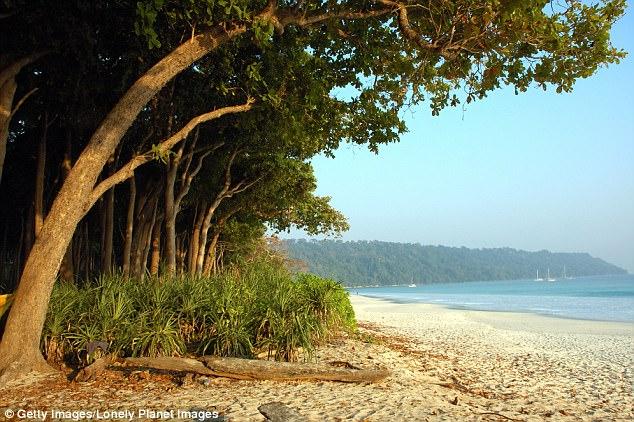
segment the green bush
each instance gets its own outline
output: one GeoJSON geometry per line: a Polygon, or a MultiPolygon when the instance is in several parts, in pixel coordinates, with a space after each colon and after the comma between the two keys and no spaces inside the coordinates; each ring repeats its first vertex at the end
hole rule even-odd
{"type": "Polygon", "coordinates": [[[336,281],[307,274],[292,275],[278,262],[262,259],[253,262],[240,264],[220,275],[210,278],[190,276],[140,280],[129,279],[116,275],[108,276],[82,286],[59,282],[54,288],[45,326],[42,342],[43,351],[49,359],[71,361],[75,363],[89,363],[93,357],[86,355],[87,343],[95,341],[108,342],[110,352],[125,356],[170,356],[191,353],[208,353],[223,356],[253,357],[257,353],[265,351],[278,360],[297,360],[300,347],[309,358],[315,346],[340,330],[351,331],[355,328],[354,314],[346,291],[336,281]]]}

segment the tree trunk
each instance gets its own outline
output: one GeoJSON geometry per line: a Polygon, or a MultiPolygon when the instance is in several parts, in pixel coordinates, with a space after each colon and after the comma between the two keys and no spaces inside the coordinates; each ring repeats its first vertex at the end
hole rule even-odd
{"type": "Polygon", "coordinates": [[[109,275],[112,271],[113,242],[114,222],[114,188],[111,188],[106,195],[105,200],[105,206],[104,227],[102,251],[101,268],[102,272],[109,275]]]}
{"type": "Polygon", "coordinates": [[[204,268],[203,272],[205,276],[210,276],[213,270],[215,275],[216,250],[216,246],[220,235],[220,230],[215,230],[213,235],[212,240],[209,246],[207,256],[205,260],[204,268]]]}
{"type": "Polygon", "coordinates": [[[43,131],[38,146],[38,150],[36,172],[36,177],[34,201],[34,224],[35,236],[37,237],[42,227],[44,219],[44,189],[45,173],[46,153],[47,133],[49,124],[48,123],[48,113],[45,111],[43,118],[43,131]]]}
{"type": "Polygon", "coordinates": [[[134,233],[132,244],[131,261],[131,275],[137,278],[141,277],[142,273],[141,264],[142,266],[142,258],[145,245],[145,238],[148,228],[151,223],[151,214],[150,207],[153,207],[152,203],[151,192],[146,189],[138,200],[135,218],[137,229],[134,233]]]}
{"type": "Polygon", "coordinates": [[[126,227],[122,263],[122,272],[125,277],[129,277],[130,273],[130,262],[134,223],[134,215],[136,196],[136,183],[135,176],[132,176],[129,180],[129,184],[130,190],[127,214],[126,227]]]}
{"type": "Polygon", "coordinates": [[[176,229],[175,225],[176,217],[175,195],[174,190],[178,167],[183,150],[182,145],[176,156],[172,159],[166,176],[165,193],[164,197],[165,199],[165,248],[166,270],[168,275],[174,275],[176,268],[176,229]]]}
{"type": "Polygon", "coordinates": [[[142,239],[148,225],[147,218],[148,220],[147,212],[148,200],[149,196],[146,191],[142,191],[142,193],[138,199],[136,206],[135,216],[134,219],[136,228],[133,233],[131,251],[130,275],[133,277],[138,277],[140,272],[139,268],[141,260],[142,239]]]}
{"type": "MultiPolygon", "coordinates": [[[[70,281],[74,279],[73,250],[73,241],[71,239],[64,256],[60,268],[59,275],[62,280],[70,281]]],[[[72,167],[72,152],[71,133],[69,129],[66,138],[66,148],[62,164],[62,169],[63,179],[65,180],[68,176],[72,167]]]]}
{"type": "Polygon", "coordinates": [[[204,264],[204,260],[206,255],[208,238],[208,232],[211,226],[211,219],[220,201],[214,201],[208,208],[206,211],[204,220],[200,229],[199,240],[198,252],[196,260],[196,274],[203,274],[204,264]]]}
{"type": "Polygon", "coordinates": [[[143,252],[141,264],[140,269],[140,278],[144,278],[148,271],[147,265],[152,241],[152,236],[154,228],[157,224],[158,201],[153,201],[154,204],[152,217],[146,231],[145,231],[143,239],[143,252]]]}
{"type": "Polygon", "coordinates": [[[187,254],[185,245],[187,241],[184,236],[181,236],[179,240],[177,237],[177,272],[182,275],[185,271],[185,261],[187,257],[187,254]]]}
{"type": "Polygon", "coordinates": [[[245,32],[247,26],[242,25],[232,28],[217,28],[191,38],[171,52],[139,78],[114,107],[95,132],[74,166],[55,199],[25,265],[0,345],[0,379],[10,379],[33,370],[50,370],[39,349],[40,339],[45,320],[50,297],[61,262],[77,225],[89,209],[91,192],[106,162],[115,150],[121,139],[148,101],[161,90],[164,85],[179,73],[225,42],[245,32]]]}
{"type": "Polygon", "coordinates": [[[8,139],[10,122],[11,117],[13,100],[17,86],[14,77],[10,77],[6,82],[0,84],[0,182],[3,171],[3,166],[6,154],[7,143],[8,139]]]}
{"type": "Polygon", "coordinates": [[[159,271],[161,254],[160,253],[160,245],[162,222],[162,217],[160,217],[155,224],[152,234],[152,249],[150,269],[150,276],[157,276],[159,271]]]}
{"type": "Polygon", "coordinates": [[[24,248],[25,257],[24,261],[25,265],[29,255],[33,247],[34,241],[34,205],[30,205],[28,210],[26,222],[25,227],[24,239],[24,243],[25,249],[24,248]]]}
{"type": "Polygon", "coordinates": [[[194,227],[193,227],[189,251],[190,256],[189,265],[189,271],[192,275],[196,273],[196,266],[200,241],[200,231],[204,217],[204,212],[203,212],[206,208],[206,201],[203,201],[199,208],[197,204],[196,214],[194,218],[194,227]]]}

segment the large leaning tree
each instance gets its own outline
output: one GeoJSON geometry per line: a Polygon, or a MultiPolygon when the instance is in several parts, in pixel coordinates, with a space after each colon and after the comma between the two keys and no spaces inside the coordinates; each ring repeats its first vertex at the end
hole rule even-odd
{"type": "MultiPolygon", "coordinates": [[[[139,75],[103,118],[65,179],[40,230],[25,264],[0,346],[0,371],[5,380],[28,371],[50,371],[40,352],[40,338],[50,296],[60,264],[77,225],[108,185],[107,179],[99,180],[105,165],[137,117],[154,97],[175,77],[221,49],[236,43],[252,43],[264,51],[270,46],[301,45],[306,52],[321,62],[325,71],[314,75],[316,81],[323,77],[336,88],[330,91],[329,96],[352,96],[351,100],[340,103],[349,117],[340,121],[344,140],[369,144],[371,148],[396,136],[404,129],[398,110],[428,99],[433,114],[437,114],[443,107],[486,97],[487,93],[503,85],[512,85],[519,91],[551,85],[559,92],[571,90],[576,79],[589,77],[600,67],[617,61],[625,54],[611,46],[609,34],[612,25],[624,12],[625,0],[606,0],[593,4],[572,0],[447,0],[433,1],[399,0],[193,0],[185,2],[173,0],[142,0],[137,2],[103,2],[124,14],[137,16],[134,28],[119,28],[146,39],[150,46],[161,53],[152,66],[139,75]],[[187,34],[179,45],[172,47],[175,34],[187,34]]],[[[217,108],[212,103],[208,112],[190,120],[165,148],[170,149],[180,142],[198,125],[224,115],[238,116],[258,106],[251,97],[217,108]]],[[[41,12],[54,20],[55,8],[50,5],[41,12]]],[[[313,109],[297,110],[310,115],[313,109]]],[[[255,54],[254,60],[265,55],[255,54]]]]}

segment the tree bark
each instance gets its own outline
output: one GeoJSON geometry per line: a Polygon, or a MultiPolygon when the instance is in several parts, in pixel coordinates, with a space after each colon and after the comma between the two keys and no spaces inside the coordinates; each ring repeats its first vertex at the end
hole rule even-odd
{"type": "Polygon", "coordinates": [[[204,211],[206,208],[206,201],[203,201],[199,206],[197,203],[196,214],[194,217],[194,224],[192,232],[189,250],[189,272],[192,274],[196,273],[196,266],[198,254],[198,250],[200,243],[200,231],[204,217],[205,216],[204,211]]]}
{"type": "MultiPolygon", "coordinates": [[[[113,269],[113,245],[114,223],[114,207],[115,195],[114,186],[108,190],[105,196],[105,201],[104,220],[102,236],[101,259],[101,271],[106,274],[110,274],[113,269]]],[[[118,149],[109,160],[109,177],[113,174],[118,162],[118,149]]]]}
{"type": "Polygon", "coordinates": [[[139,199],[135,216],[135,224],[137,228],[134,232],[132,244],[131,263],[131,275],[139,279],[142,275],[142,259],[145,247],[146,236],[151,222],[154,205],[153,191],[151,187],[145,189],[139,199]]]}
{"type": "Polygon", "coordinates": [[[164,201],[165,209],[165,248],[166,268],[167,274],[172,275],[176,272],[176,229],[175,224],[176,218],[175,193],[174,193],[176,178],[178,173],[178,169],[183,153],[185,142],[182,142],[174,157],[169,160],[169,165],[166,177],[164,201]]]}
{"type": "MultiPolygon", "coordinates": [[[[70,281],[74,279],[73,250],[73,242],[72,238],[67,248],[60,267],[59,275],[62,280],[70,281]]],[[[72,141],[70,129],[66,137],[66,148],[62,164],[62,170],[63,180],[65,180],[68,176],[72,167],[72,141]]]]}
{"type": "Polygon", "coordinates": [[[157,224],[158,216],[158,199],[152,202],[154,205],[153,210],[152,217],[143,238],[143,250],[142,259],[140,267],[140,278],[143,279],[148,272],[148,260],[151,247],[152,240],[152,236],[154,228],[157,224]]]}
{"type": "Polygon", "coordinates": [[[157,220],[154,226],[152,233],[152,252],[150,262],[150,276],[157,276],[159,271],[161,255],[161,244],[160,246],[162,223],[163,218],[161,215],[157,220]]]}
{"type": "Polygon", "coordinates": [[[46,111],[43,117],[43,126],[42,135],[39,142],[37,159],[34,201],[34,224],[35,236],[37,237],[42,227],[44,219],[44,190],[45,172],[46,154],[47,134],[49,125],[48,120],[48,113],[46,111]]]}
{"type": "Polygon", "coordinates": [[[136,181],[134,175],[129,180],[129,186],[130,190],[127,213],[126,225],[123,254],[122,259],[122,272],[125,277],[129,277],[130,273],[130,262],[134,223],[134,215],[136,196],[136,181]]]}
{"type": "Polygon", "coordinates": [[[106,195],[105,200],[105,217],[104,232],[102,250],[101,270],[106,274],[111,274],[113,267],[112,262],[113,252],[114,213],[114,202],[115,196],[114,188],[111,188],[106,195]]]}
{"type": "Polygon", "coordinates": [[[206,256],[204,265],[203,274],[206,276],[210,276],[211,274],[215,267],[216,255],[216,247],[218,240],[220,236],[220,230],[215,230],[212,236],[212,239],[208,248],[207,256],[206,256]]]}

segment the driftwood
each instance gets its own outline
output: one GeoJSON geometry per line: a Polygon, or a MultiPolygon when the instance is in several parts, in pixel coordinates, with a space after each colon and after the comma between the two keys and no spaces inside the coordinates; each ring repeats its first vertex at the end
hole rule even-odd
{"type": "Polygon", "coordinates": [[[152,368],[160,370],[190,372],[204,375],[208,375],[245,380],[272,380],[285,381],[289,380],[328,381],[367,383],[377,382],[386,378],[389,374],[388,370],[351,369],[331,367],[321,364],[293,363],[204,356],[199,360],[188,358],[162,357],[152,358],[125,358],[125,366],[152,368]]]}
{"type": "Polygon", "coordinates": [[[309,420],[301,415],[293,409],[280,402],[271,402],[259,406],[258,408],[259,412],[267,418],[267,421],[274,422],[306,422],[309,420]]]}

